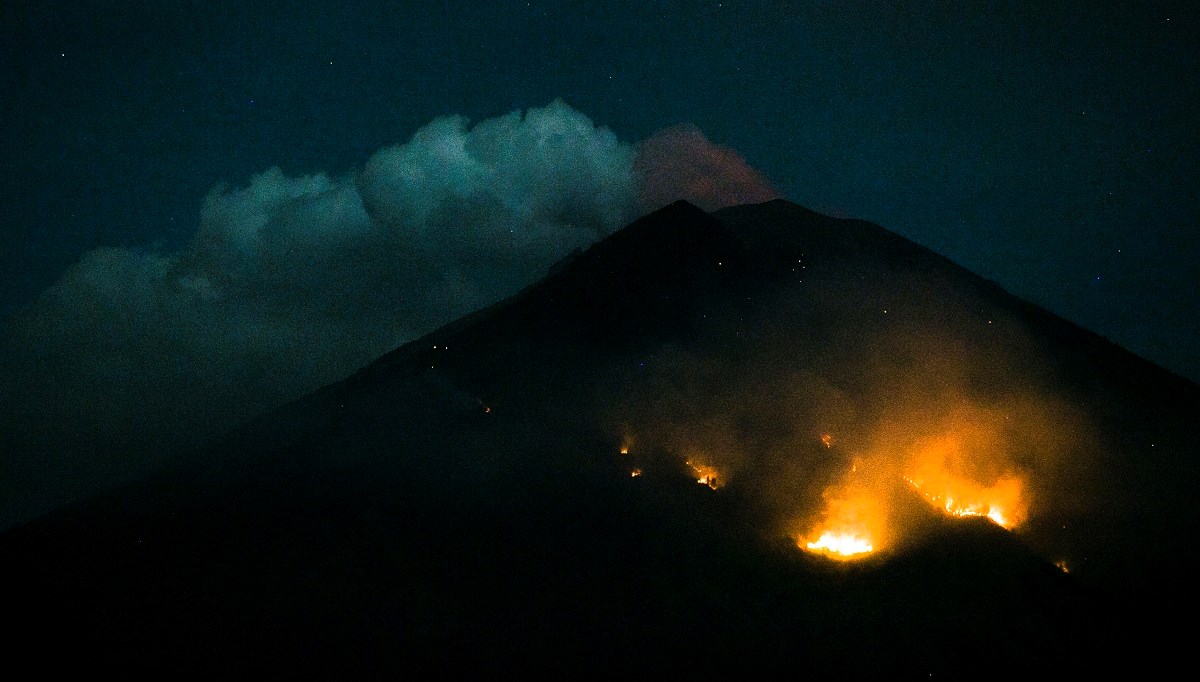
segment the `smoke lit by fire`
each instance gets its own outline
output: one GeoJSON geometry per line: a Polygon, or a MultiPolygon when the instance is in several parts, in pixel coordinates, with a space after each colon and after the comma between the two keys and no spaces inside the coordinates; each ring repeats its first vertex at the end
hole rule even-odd
{"type": "Polygon", "coordinates": [[[1004,479],[989,487],[983,487],[968,481],[954,478],[947,474],[939,483],[925,485],[906,476],[905,480],[929,502],[954,516],[967,517],[974,516],[987,517],[998,525],[1010,529],[1017,524],[1015,518],[1006,514],[1005,510],[1015,508],[1019,499],[1021,486],[1019,479],[1012,478],[1004,479]],[[943,494],[927,492],[929,488],[948,491],[943,494]],[[964,491],[957,494],[949,490],[964,491]]]}
{"type": "MultiPolygon", "coordinates": [[[[883,420],[852,462],[846,475],[838,484],[824,491],[825,506],[818,520],[797,541],[798,547],[841,560],[862,558],[891,544],[889,539],[904,535],[903,521],[891,514],[893,494],[905,485],[931,505],[954,517],[985,517],[1003,528],[1013,529],[1028,519],[1030,504],[1030,485],[1012,452],[1021,445],[1010,436],[1013,414],[962,404],[926,424],[908,417],[883,420]]],[[[832,450],[834,437],[827,433],[820,435],[821,445],[832,450]]]]}
{"type": "Polygon", "coordinates": [[[620,442],[619,451],[621,455],[629,455],[634,441],[633,436],[627,432],[623,434],[620,442]]]}
{"type": "Polygon", "coordinates": [[[857,461],[852,466],[845,482],[840,485],[827,489],[824,494],[826,505],[822,519],[808,535],[797,538],[797,545],[803,549],[820,553],[837,560],[848,560],[861,558],[875,551],[881,544],[887,530],[888,514],[886,499],[859,475],[859,465],[857,461]]]}
{"type": "Polygon", "coordinates": [[[954,435],[921,441],[918,446],[903,478],[931,504],[954,516],[985,516],[1002,527],[1010,529],[1020,524],[1027,518],[1028,510],[1024,483],[1020,477],[1009,473],[998,474],[989,480],[980,480],[979,473],[998,470],[994,462],[977,461],[987,456],[989,448],[986,443],[977,443],[978,450],[973,451],[963,437],[954,435]]]}
{"type": "Polygon", "coordinates": [[[703,484],[714,490],[719,487],[717,470],[713,467],[702,463],[694,459],[687,459],[686,463],[693,471],[697,477],[697,483],[703,484]]]}
{"type": "MultiPolygon", "coordinates": [[[[868,428],[848,429],[842,434],[817,431],[809,445],[792,444],[792,454],[807,447],[807,467],[773,468],[768,476],[757,470],[747,477],[751,485],[766,485],[765,494],[774,495],[787,487],[769,476],[794,476],[798,480],[821,475],[833,462],[845,467],[820,494],[820,507],[798,497],[791,503],[798,512],[788,521],[789,533],[798,548],[841,561],[861,559],[892,547],[911,533],[911,511],[900,511],[896,501],[919,499],[953,517],[984,517],[1006,529],[1016,528],[1028,519],[1032,489],[1028,471],[1017,465],[1020,459],[1012,455],[1022,444],[1005,429],[1021,415],[960,402],[931,419],[916,419],[911,411],[893,413],[868,428]]],[[[728,455],[739,450],[735,439],[717,436],[708,441],[708,447],[691,439],[682,450],[693,453],[682,459],[696,482],[715,490],[729,483],[718,473],[736,464],[744,470],[751,463],[743,457],[739,462],[728,455]]],[[[633,439],[629,431],[623,431],[618,451],[628,456],[633,439]]],[[[642,476],[641,468],[626,468],[632,478],[642,476]]],[[[797,492],[802,496],[812,488],[799,487],[797,492]]],[[[778,501],[785,513],[789,501],[778,501]]]]}
{"type": "MultiPolygon", "coordinates": [[[[1010,350],[1020,345],[1010,334],[1004,356],[994,347],[978,349],[921,334],[913,337],[873,335],[856,346],[823,345],[816,359],[798,355],[790,339],[751,342],[763,345],[762,362],[698,354],[692,349],[668,348],[654,359],[654,370],[621,387],[620,409],[610,419],[615,444],[627,445],[629,433],[636,433],[639,465],[652,474],[652,453],[664,453],[684,465],[681,473],[729,498],[752,501],[739,521],[800,551],[839,561],[862,560],[918,547],[922,537],[959,518],[980,517],[1030,538],[1043,531],[1041,521],[1080,503],[1078,496],[1063,484],[1094,451],[1085,415],[1054,389],[1050,373],[1012,382],[1024,367],[1037,367],[1036,358],[1010,350]],[[810,362],[820,373],[796,368],[810,362]]],[[[739,337],[740,324],[731,324],[723,340],[739,337]]],[[[633,463],[622,461],[621,474],[628,476],[633,463]]]]}

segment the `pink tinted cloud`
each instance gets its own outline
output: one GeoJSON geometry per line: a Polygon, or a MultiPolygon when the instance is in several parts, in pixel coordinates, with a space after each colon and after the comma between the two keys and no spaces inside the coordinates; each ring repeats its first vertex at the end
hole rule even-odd
{"type": "Polygon", "coordinates": [[[691,124],[681,124],[658,131],[639,144],[634,166],[639,178],[639,198],[642,210],[646,212],[658,209],[679,199],[684,199],[707,211],[742,204],[764,202],[781,196],[764,175],[753,168],[732,148],[710,142],[699,128],[691,124]]]}

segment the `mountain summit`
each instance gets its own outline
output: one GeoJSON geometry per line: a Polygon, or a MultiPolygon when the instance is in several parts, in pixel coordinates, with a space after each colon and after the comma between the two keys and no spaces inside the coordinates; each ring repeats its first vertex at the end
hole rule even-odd
{"type": "Polygon", "coordinates": [[[803,672],[855,674],[1074,671],[1116,660],[1170,662],[1184,650],[1167,614],[1195,607],[1196,455],[1200,389],[877,225],[822,216],[782,200],[708,213],[678,201],[556,264],[543,280],[386,355],[354,375],[241,427],[172,468],[0,535],[9,619],[21,628],[14,657],[38,657],[46,665],[149,674],[378,675],[408,671],[803,672]]]}

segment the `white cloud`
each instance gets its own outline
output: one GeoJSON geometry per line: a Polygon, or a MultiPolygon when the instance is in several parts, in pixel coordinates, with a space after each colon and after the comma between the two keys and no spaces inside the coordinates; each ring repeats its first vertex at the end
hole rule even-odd
{"type": "MultiPolygon", "coordinates": [[[[103,247],[86,254],[7,331],[2,431],[23,445],[6,455],[5,469],[40,477],[53,462],[23,462],[21,458],[63,459],[85,484],[133,472],[154,456],[145,445],[158,454],[227,428],[239,420],[342,377],[403,342],[509,294],[539,277],[561,256],[616,229],[636,215],[633,148],[559,100],[551,104],[470,125],[462,116],[439,118],[419,130],[407,143],[377,151],[358,173],[334,179],[322,174],[290,178],[276,167],[254,176],[244,188],[217,187],[205,200],[197,234],[183,250],[165,253],[103,247]],[[124,453],[109,462],[105,452],[124,453]]],[[[40,486],[71,487],[70,481],[25,480],[10,475],[2,493],[20,496],[40,486]]]]}
{"type": "Polygon", "coordinates": [[[559,100],[544,106],[485,120],[473,126],[460,115],[436,119],[416,132],[408,142],[377,151],[359,171],[340,178],[321,173],[293,178],[275,167],[252,177],[244,188],[219,185],[205,199],[197,232],[185,248],[172,252],[101,247],[88,253],[7,328],[0,344],[0,501],[0,527],[82,495],[227,429],[238,422],[343,377],[399,345],[538,280],[557,259],[612,232],[645,211],[685,197],[709,208],[774,196],[767,182],[730,149],[712,144],[693,126],[670,128],[635,148],[559,100]]]}

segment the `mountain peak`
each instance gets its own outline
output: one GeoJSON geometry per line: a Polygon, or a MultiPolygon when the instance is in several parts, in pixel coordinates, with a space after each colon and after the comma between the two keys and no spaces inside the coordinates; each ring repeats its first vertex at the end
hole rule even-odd
{"type": "Polygon", "coordinates": [[[179,468],[2,535],[9,614],[30,634],[29,652],[64,639],[87,660],[156,665],[192,660],[243,672],[284,664],[281,675],[352,669],[370,676],[448,662],[479,670],[537,661],[551,668],[702,664],[721,671],[955,672],[989,652],[991,669],[1075,671],[1109,648],[1118,624],[1151,624],[1124,642],[1130,661],[1186,646],[1160,604],[1194,604],[1195,463],[1194,393],[1185,393],[1121,354],[1105,354],[1079,331],[937,255],[871,223],[827,217],[782,200],[706,213],[682,200],[644,217],[559,263],[546,277],[507,299],[399,348],[357,374],[242,427],[179,468]],[[863,564],[833,564],[807,541],[847,511],[871,535],[863,564]],[[973,497],[989,497],[991,507],[953,505],[973,497]]]}

